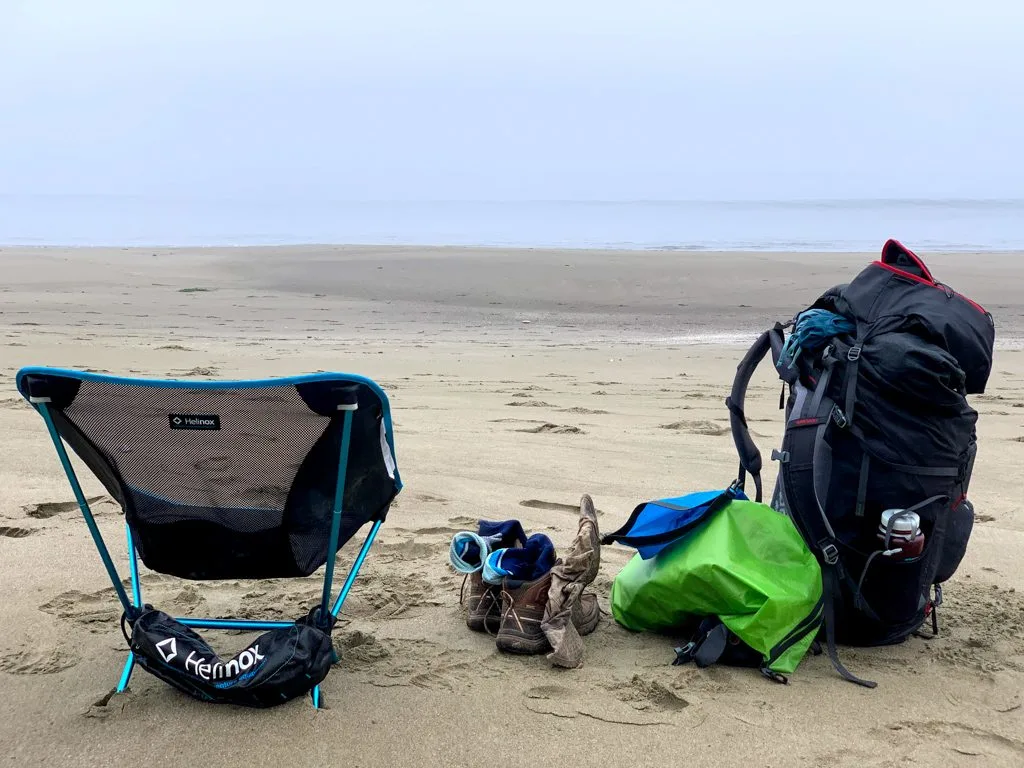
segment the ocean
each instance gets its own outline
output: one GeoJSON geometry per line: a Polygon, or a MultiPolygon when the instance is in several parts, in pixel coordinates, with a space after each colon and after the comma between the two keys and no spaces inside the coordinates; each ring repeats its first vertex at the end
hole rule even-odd
{"type": "Polygon", "coordinates": [[[0,195],[0,245],[41,246],[215,246],[317,244],[452,245],[461,246],[774,251],[876,251],[890,236],[915,249],[938,251],[1024,250],[1024,200],[649,201],[615,202],[585,201],[486,202],[434,201],[356,202],[295,199],[195,199],[98,195],[7,195],[0,195]]]}

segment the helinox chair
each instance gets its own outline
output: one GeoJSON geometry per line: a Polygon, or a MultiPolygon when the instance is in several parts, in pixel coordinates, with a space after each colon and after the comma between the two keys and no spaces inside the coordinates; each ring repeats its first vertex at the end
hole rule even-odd
{"type": "Polygon", "coordinates": [[[331,373],[252,381],[188,381],[123,378],[64,369],[26,368],[17,373],[17,388],[43,417],[75,496],[124,611],[121,624],[131,649],[116,691],[124,691],[136,664],[199,699],[269,707],[310,691],[314,706],[320,707],[319,684],[335,660],[330,631],[391,504],[402,486],[396,464],[388,398],[375,382],[359,376],[331,373]],[[326,564],[321,601],[306,616],[293,621],[257,621],[216,618],[171,617],[143,603],[137,558],[153,571],[193,580],[304,577],[326,564]],[[124,509],[129,554],[130,596],[117,572],[70,462],[66,442],[124,509]],[[221,660],[191,628],[270,630],[228,661],[221,660]],[[367,523],[370,529],[338,596],[331,602],[336,551],[367,523]]]}

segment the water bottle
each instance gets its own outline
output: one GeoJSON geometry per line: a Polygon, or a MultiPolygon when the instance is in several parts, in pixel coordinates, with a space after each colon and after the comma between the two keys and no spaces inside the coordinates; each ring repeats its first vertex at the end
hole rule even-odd
{"type": "Polygon", "coordinates": [[[887,556],[895,560],[901,560],[919,556],[923,552],[925,541],[924,533],[920,528],[920,518],[917,513],[898,508],[885,510],[881,515],[877,535],[886,551],[887,556]],[[889,535],[887,546],[886,541],[887,531],[889,535]],[[891,532],[888,531],[891,520],[891,532]]]}

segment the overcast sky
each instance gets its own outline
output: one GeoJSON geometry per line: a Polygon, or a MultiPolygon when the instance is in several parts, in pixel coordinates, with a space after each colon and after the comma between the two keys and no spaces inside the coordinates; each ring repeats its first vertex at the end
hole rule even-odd
{"type": "Polygon", "coordinates": [[[338,199],[678,199],[904,197],[1024,197],[1024,3],[1019,0],[859,0],[849,2],[737,0],[506,0],[321,0],[0,0],[0,193],[100,193],[170,195],[330,197],[338,199]]]}

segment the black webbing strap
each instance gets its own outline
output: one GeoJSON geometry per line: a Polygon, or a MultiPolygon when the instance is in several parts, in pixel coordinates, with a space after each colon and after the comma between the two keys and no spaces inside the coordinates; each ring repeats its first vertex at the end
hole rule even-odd
{"type": "Polygon", "coordinates": [[[856,395],[857,379],[862,348],[859,341],[859,342],[849,349],[847,356],[848,365],[845,372],[845,383],[844,414],[848,423],[852,423],[854,415],[856,403],[856,395]]]}
{"type": "Polygon", "coordinates": [[[839,586],[835,569],[839,567],[838,563],[834,565],[823,564],[822,571],[823,576],[824,606],[824,622],[827,652],[834,669],[847,681],[869,688],[876,688],[878,683],[857,677],[847,670],[839,659],[835,643],[835,600],[840,599],[839,586]]]}
{"type": "MultiPolygon", "coordinates": [[[[841,599],[839,581],[843,572],[834,535],[824,510],[825,499],[818,500],[814,479],[816,464],[824,460],[823,442],[823,429],[810,430],[787,428],[783,446],[790,452],[791,460],[782,465],[783,480],[786,488],[789,512],[801,531],[809,547],[815,550],[821,565],[824,603],[823,620],[828,655],[836,671],[846,680],[870,688],[876,687],[876,683],[864,680],[850,673],[840,662],[835,644],[835,622],[836,602],[841,599]]],[[[826,397],[819,404],[820,412],[827,412],[833,407],[830,399],[826,397]]]]}
{"type": "Polygon", "coordinates": [[[730,423],[732,433],[739,457],[739,467],[737,481],[737,487],[742,491],[747,473],[753,478],[755,486],[755,501],[762,502],[762,484],[761,480],[762,456],[751,438],[744,410],[744,403],[747,388],[754,371],[770,350],[777,367],[784,342],[784,326],[777,323],[775,327],[762,333],[748,351],[737,367],[737,371],[730,394],[725,403],[730,413],[730,423]]]}
{"type": "Polygon", "coordinates": [[[870,465],[870,455],[867,451],[863,451],[859,477],[855,514],[859,518],[864,517],[870,465]]]}
{"type": "Polygon", "coordinates": [[[775,663],[786,651],[813,631],[815,631],[822,625],[824,604],[824,593],[808,615],[802,620],[778,643],[771,649],[765,666],[769,666],[775,663]]]}
{"type": "Polygon", "coordinates": [[[755,501],[762,502],[762,482],[760,472],[762,468],[762,460],[759,452],[749,435],[749,430],[743,410],[733,402],[731,396],[724,402],[730,413],[730,420],[734,426],[738,422],[742,429],[742,435],[738,437],[733,425],[734,440],[740,453],[740,460],[737,474],[736,487],[741,490],[744,488],[747,470],[749,470],[755,486],[755,501]],[[753,448],[753,453],[745,453],[749,448],[753,448]]]}

